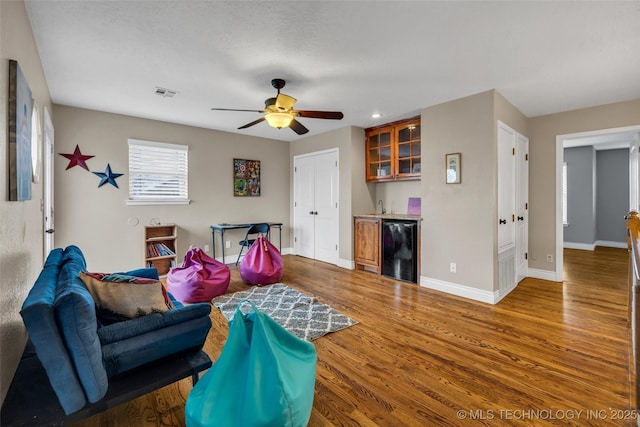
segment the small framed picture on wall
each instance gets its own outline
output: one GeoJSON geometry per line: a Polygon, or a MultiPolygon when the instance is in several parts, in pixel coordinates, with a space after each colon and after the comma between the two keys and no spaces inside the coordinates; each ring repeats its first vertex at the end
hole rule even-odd
{"type": "Polygon", "coordinates": [[[461,153],[451,153],[445,155],[445,176],[447,184],[457,184],[461,183],[461,153]]]}
{"type": "Polygon", "coordinates": [[[260,160],[233,159],[234,165],[234,174],[233,178],[234,182],[234,196],[260,196],[261,192],[260,169],[260,160]]]}

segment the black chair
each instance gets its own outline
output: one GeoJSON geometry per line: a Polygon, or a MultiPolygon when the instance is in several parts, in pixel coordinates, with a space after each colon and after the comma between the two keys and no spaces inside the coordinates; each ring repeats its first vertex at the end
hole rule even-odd
{"type": "Polygon", "coordinates": [[[236,263],[238,265],[240,258],[245,247],[248,249],[254,243],[256,239],[259,234],[265,234],[269,237],[270,226],[266,223],[257,223],[251,225],[247,231],[246,235],[244,240],[240,241],[239,244],[241,247],[236,263]],[[255,236],[252,239],[251,236],[255,236]]]}

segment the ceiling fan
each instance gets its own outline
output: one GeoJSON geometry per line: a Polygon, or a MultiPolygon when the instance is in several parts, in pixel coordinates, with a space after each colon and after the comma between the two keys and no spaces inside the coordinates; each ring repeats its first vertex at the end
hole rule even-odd
{"type": "Polygon", "coordinates": [[[306,134],[309,130],[296,119],[296,117],[328,119],[340,120],[344,117],[342,112],[319,111],[307,110],[294,110],[293,106],[297,100],[290,96],[279,92],[285,85],[285,80],[277,78],[271,81],[271,85],[277,90],[277,96],[265,100],[265,108],[261,110],[228,109],[222,108],[211,108],[211,110],[224,111],[255,112],[264,113],[264,117],[237,128],[242,129],[250,127],[266,120],[270,126],[280,129],[286,127],[290,128],[299,135],[306,134]]]}

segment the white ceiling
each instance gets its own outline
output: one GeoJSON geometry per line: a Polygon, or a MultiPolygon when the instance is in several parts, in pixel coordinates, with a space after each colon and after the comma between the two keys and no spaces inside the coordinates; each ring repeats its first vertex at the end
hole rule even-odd
{"type": "Polygon", "coordinates": [[[517,2],[459,1],[190,1],[25,0],[53,102],[61,104],[289,141],[301,138],[289,129],[276,130],[263,123],[244,130],[235,129],[260,117],[258,113],[210,111],[211,107],[246,109],[262,109],[264,100],[276,93],[269,83],[273,77],[283,78],[288,82],[282,92],[297,98],[296,109],[344,111],[344,120],[299,119],[313,135],[349,125],[367,127],[418,114],[424,107],[495,88],[528,117],[614,102],[640,98],[640,1],[521,1],[517,2]],[[155,95],[156,86],[179,92],[172,98],[155,95]],[[376,121],[369,116],[376,111],[384,115],[376,121]]]}

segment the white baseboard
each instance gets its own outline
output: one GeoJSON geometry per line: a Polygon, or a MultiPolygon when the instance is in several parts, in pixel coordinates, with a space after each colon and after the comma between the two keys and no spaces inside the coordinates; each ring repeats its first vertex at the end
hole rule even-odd
{"type": "Polygon", "coordinates": [[[351,270],[354,270],[355,268],[355,262],[351,260],[342,259],[338,259],[338,261],[337,266],[343,268],[351,270]]]}
{"type": "Polygon", "coordinates": [[[430,289],[436,290],[482,302],[491,304],[495,304],[505,296],[499,296],[499,291],[490,291],[482,290],[468,286],[427,277],[421,275],[420,280],[420,286],[430,289]]]}
{"type": "Polygon", "coordinates": [[[617,248],[627,249],[628,247],[627,243],[626,242],[606,241],[605,241],[600,240],[596,241],[596,246],[610,247],[617,248]]]}
{"type": "MultiPolygon", "coordinates": [[[[351,270],[355,270],[355,262],[351,260],[341,259],[339,258],[336,264],[339,267],[351,270]]],[[[296,255],[294,248],[284,248],[281,252],[282,255],[296,255]]]]}
{"type": "Polygon", "coordinates": [[[619,248],[623,248],[623,249],[627,248],[627,242],[606,241],[602,240],[598,240],[591,244],[585,243],[564,242],[563,245],[564,248],[573,249],[594,251],[596,246],[619,248]]]}
{"type": "Polygon", "coordinates": [[[556,272],[554,271],[537,269],[531,268],[527,268],[527,277],[530,277],[550,281],[559,282],[556,276],[556,272]]]}
{"type": "Polygon", "coordinates": [[[596,244],[594,243],[580,243],[568,242],[564,242],[563,244],[563,248],[570,249],[586,250],[590,251],[594,251],[596,244]]]}
{"type": "Polygon", "coordinates": [[[284,255],[295,254],[293,248],[287,247],[289,248],[284,248],[281,250],[281,254],[284,255]]]}
{"type": "MultiPolygon", "coordinates": [[[[224,262],[226,264],[235,264],[237,259],[238,259],[238,254],[233,254],[235,255],[226,255],[224,261],[222,261],[222,257],[216,257],[216,261],[224,262]]],[[[280,251],[282,255],[294,254],[293,248],[282,248],[282,250],[280,251]]],[[[246,251],[247,250],[243,251],[243,258],[245,253],[246,255],[246,251]]]]}

